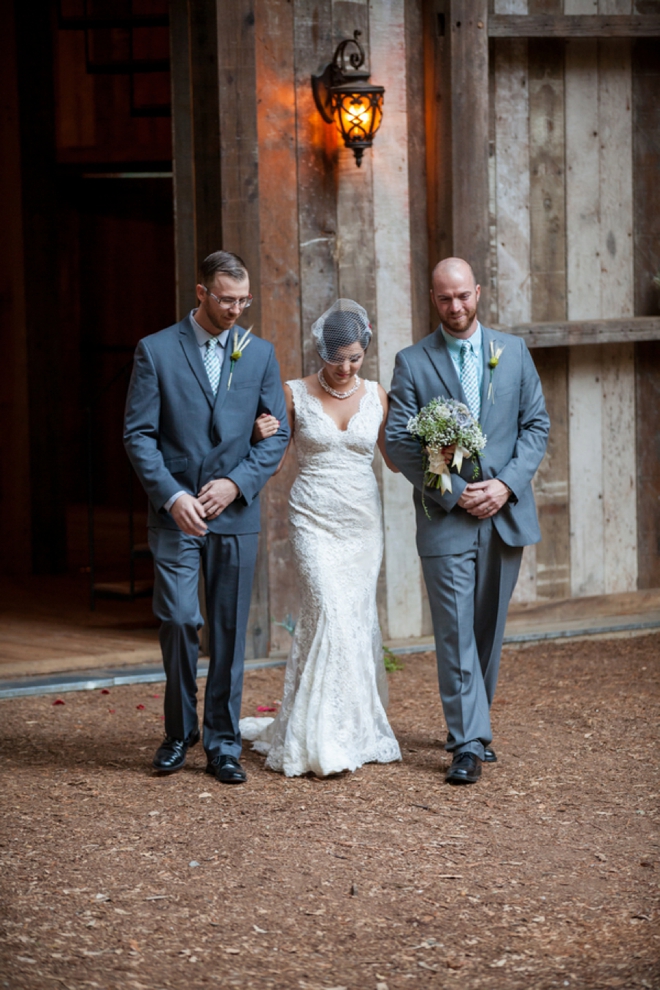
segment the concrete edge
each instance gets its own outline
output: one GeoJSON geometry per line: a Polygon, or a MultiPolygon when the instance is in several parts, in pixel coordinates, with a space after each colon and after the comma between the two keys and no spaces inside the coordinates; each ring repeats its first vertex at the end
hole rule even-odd
{"type": "MultiPolygon", "coordinates": [[[[161,666],[114,673],[110,670],[101,670],[89,673],[83,677],[78,673],[65,673],[0,681],[0,700],[21,697],[46,695],[107,688],[131,684],[165,682],[165,673],[161,666]]],[[[560,639],[570,639],[604,635],[615,633],[660,629],[660,622],[656,620],[648,622],[624,623],[580,629],[529,632],[504,636],[504,646],[560,639]]],[[[424,639],[405,644],[384,645],[394,655],[403,656],[423,652],[434,651],[434,639],[424,639]]],[[[262,658],[245,662],[245,672],[286,665],[286,657],[262,658]]],[[[206,676],[209,663],[201,663],[198,668],[198,677],[206,676]]]]}

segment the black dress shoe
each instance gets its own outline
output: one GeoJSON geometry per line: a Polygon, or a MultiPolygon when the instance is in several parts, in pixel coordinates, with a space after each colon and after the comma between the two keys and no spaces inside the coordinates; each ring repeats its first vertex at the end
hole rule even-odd
{"type": "Polygon", "coordinates": [[[185,740],[177,740],[170,737],[166,737],[154,756],[153,767],[161,773],[172,773],[182,768],[186,761],[187,750],[200,741],[200,730],[196,730],[185,740]]]}
{"type": "Polygon", "coordinates": [[[206,771],[209,774],[215,776],[218,781],[227,784],[239,784],[247,781],[247,777],[246,773],[237,759],[229,755],[221,755],[207,764],[206,771]]]}
{"type": "MultiPolygon", "coordinates": [[[[489,748],[485,748],[484,753],[483,762],[492,763],[498,762],[497,757],[493,749],[489,748]]],[[[447,736],[447,743],[450,744],[454,741],[454,737],[449,733],[447,736]]]]}
{"type": "Polygon", "coordinates": [[[454,755],[452,763],[446,774],[446,782],[452,784],[467,784],[476,782],[481,775],[481,762],[475,754],[467,752],[462,752],[454,755]]]}

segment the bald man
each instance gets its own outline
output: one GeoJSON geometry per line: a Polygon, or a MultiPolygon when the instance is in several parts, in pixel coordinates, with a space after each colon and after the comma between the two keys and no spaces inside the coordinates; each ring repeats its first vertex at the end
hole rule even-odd
{"type": "Polygon", "coordinates": [[[450,784],[470,784],[480,779],[482,762],[495,762],[490,717],[509,602],[517,580],[523,547],[541,540],[531,482],[546,449],[549,427],[540,381],[524,340],[480,326],[477,316],[480,288],[467,261],[450,257],[438,263],[432,275],[431,299],[441,321],[435,333],[397,354],[386,431],[387,454],[412,484],[417,524],[417,542],[433,620],[440,691],[447,728],[447,749],[454,756],[445,778],[450,784]],[[407,431],[408,420],[434,397],[458,399],[470,407],[488,440],[477,461],[478,473],[475,481],[475,459],[464,460],[460,474],[452,469],[452,492],[425,488],[426,514],[422,505],[423,463],[419,442],[407,431]],[[501,347],[502,353],[492,373],[492,392],[489,397],[491,374],[488,361],[501,347]]]}

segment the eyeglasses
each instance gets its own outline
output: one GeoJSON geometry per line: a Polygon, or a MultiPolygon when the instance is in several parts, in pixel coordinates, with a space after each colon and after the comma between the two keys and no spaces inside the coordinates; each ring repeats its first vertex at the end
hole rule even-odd
{"type": "Polygon", "coordinates": [[[216,301],[220,308],[227,311],[237,307],[241,310],[249,308],[252,302],[253,298],[251,294],[246,297],[238,299],[230,297],[218,297],[205,286],[203,286],[207,294],[216,301]]]}

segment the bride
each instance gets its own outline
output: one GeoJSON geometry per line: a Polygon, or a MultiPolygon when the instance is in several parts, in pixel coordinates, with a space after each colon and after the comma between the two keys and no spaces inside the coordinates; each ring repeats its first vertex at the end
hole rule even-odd
{"type": "MultiPolygon", "coordinates": [[[[239,730],[258,752],[267,754],[266,766],[291,777],[311,772],[319,776],[355,769],[365,763],[399,761],[402,755],[386,716],[387,686],[376,605],[376,588],[383,550],[380,497],[371,462],[377,443],[389,468],[395,471],[384,450],[384,430],[388,398],[380,384],[358,377],[372,334],[366,311],[352,300],[339,299],[311,328],[323,365],[318,374],[285,383],[287,410],[300,469],[291,491],[289,515],[291,539],[300,584],[300,611],[286,668],[281,708],[275,719],[242,718],[239,730]]],[[[255,425],[255,441],[269,435],[278,425],[274,417],[262,416],[255,425]]]]}

